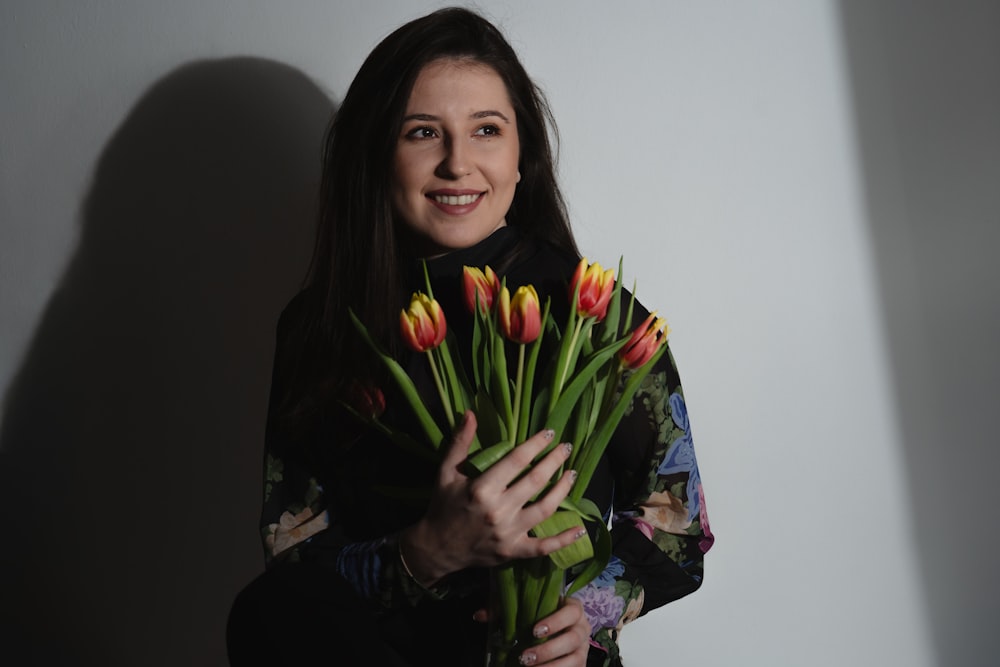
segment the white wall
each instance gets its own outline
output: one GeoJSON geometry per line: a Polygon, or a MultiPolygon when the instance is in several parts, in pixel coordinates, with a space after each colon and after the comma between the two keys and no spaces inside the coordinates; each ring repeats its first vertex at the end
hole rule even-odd
{"type": "MultiPolygon", "coordinates": [[[[919,359],[932,344],[909,338],[886,298],[920,301],[915,286],[886,282],[883,261],[913,262],[933,252],[928,239],[897,248],[871,192],[906,176],[907,161],[873,162],[870,140],[886,155],[905,145],[896,135],[869,132],[894,98],[858,94],[907,77],[907,69],[885,67],[881,39],[915,4],[869,12],[827,2],[684,3],[512,2],[483,2],[549,95],[562,132],[561,173],[582,249],[606,264],[626,256],[626,279],[638,278],[640,298],[668,316],[690,407],[717,545],[709,555],[703,590],[636,622],[623,636],[627,665],[981,665],[999,647],[988,633],[962,634],[963,624],[996,619],[996,581],[986,556],[968,559],[946,525],[929,525],[913,512],[928,477],[913,471],[908,435],[919,425],[946,434],[949,415],[909,411],[893,347],[904,341],[919,359]],[[957,595],[935,586],[933,534],[954,547],[942,569],[963,569],[957,595]],[[962,645],[958,661],[936,654],[962,645]]],[[[0,459],[5,587],[21,567],[34,577],[17,587],[5,645],[31,638],[52,661],[112,664],[224,664],[223,627],[231,596],[261,567],[255,532],[258,468],[273,319],[294,290],[308,250],[309,194],[325,117],[372,46],[391,29],[440,2],[94,2],[4,3],[0,23],[0,385],[6,392],[0,459]]],[[[986,337],[964,338],[988,379],[965,422],[984,426],[996,392],[996,355],[986,337]]],[[[981,5],[978,13],[957,11],[948,38],[959,42],[973,24],[977,43],[997,44],[981,5]]],[[[964,194],[976,203],[972,225],[998,223],[996,200],[977,184],[964,194]]],[[[980,90],[995,109],[1000,72],[995,48],[986,46],[980,90]]],[[[992,489],[980,485],[977,504],[955,509],[988,534],[992,489]]],[[[971,293],[964,309],[988,309],[987,323],[996,332],[995,283],[992,291],[971,293]]],[[[951,128],[983,100],[969,97],[943,122],[951,128]]],[[[935,89],[908,90],[915,105],[934,97],[935,89]]],[[[974,326],[958,317],[947,324],[960,335],[974,326]]],[[[981,167],[996,174],[996,154],[985,152],[981,167]]],[[[897,39],[897,59],[920,45],[897,39]]],[[[961,242],[940,262],[961,263],[961,242]]],[[[952,183],[944,170],[919,175],[952,183]]],[[[991,553],[991,539],[976,543],[977,554],[991,553]]],[[[967,459],[985,469],[992,456],[967,459]]]]}

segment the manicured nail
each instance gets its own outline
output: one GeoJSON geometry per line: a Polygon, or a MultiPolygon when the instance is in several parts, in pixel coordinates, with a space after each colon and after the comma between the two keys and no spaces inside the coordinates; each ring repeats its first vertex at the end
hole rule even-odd
{"type": "Polygon", "coordinates": [[[526,652],[522,653],[519,659],[520,664],[525,665],[533,665],[537,660],[537,655],[532,652],[526,652]]]}
{"type": "Polygon", "coordinates": [[[555,431],[551,429],[547,429],[542,432],[543,438],[548,441],[553,440],[555,433],[555,431]]]}
{"type": "Polygon", "coordinates": [[[562,445],[561,445],[565,451],[566,456],[568,456],[572,453],[573,449],[573,445],[572,444],[567,442],[568,443],[562,443],[562,445]]]}
{"type": "Polygon", "coordinates": [[[568,471],[571,486],[574,485],[577,479],[578,475],[578,471],[572,469],[568,471]]]}
{"type": "Polygon", "coordinates": [[[533,631],[534,638],[542,638],[548,635],[549,631],[549,626],[542,624],[535,627],[533,631]]]}
{"type": "Polygon", "coordinates": [[[584,529],[580,529],[574,536],[574,540],[577,540],[581,538],[587,534],[587,531],[584,529]]]}

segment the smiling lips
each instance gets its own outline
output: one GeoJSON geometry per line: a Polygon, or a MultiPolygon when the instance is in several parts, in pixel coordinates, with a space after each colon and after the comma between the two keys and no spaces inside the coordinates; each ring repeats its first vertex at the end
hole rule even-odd
{"type": "Polygon", "coordinates": [[[426,196],[436,207],[445,212],[450,214],[457,215],[465,214],[476,208],[482,199],[485,192],[479,191],[445,191],[441,190],[428,193],[426,196]]]}

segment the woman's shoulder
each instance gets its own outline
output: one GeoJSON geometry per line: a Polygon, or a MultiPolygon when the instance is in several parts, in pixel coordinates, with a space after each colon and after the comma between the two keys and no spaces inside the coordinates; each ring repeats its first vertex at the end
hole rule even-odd
{"type": "Polygon", "coordinates": [[[286,304],[281,311],[277,323],[278,334],[285,333],[292,329],[299,328],[315,314],[317,289],[313,286],[306,286],[298,291],[286,304]]]}

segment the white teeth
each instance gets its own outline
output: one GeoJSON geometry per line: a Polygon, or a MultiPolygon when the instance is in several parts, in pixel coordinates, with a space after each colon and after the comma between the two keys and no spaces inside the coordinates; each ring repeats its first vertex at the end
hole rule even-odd
{"type": "Polygon", "coordinates": [[[465,205],[470,204],[477,200],[480,196],[480,194],[467,194],[465,195],[452,196],[434,195],[433,198],[437,203],[448,205],[465,205]]]}

